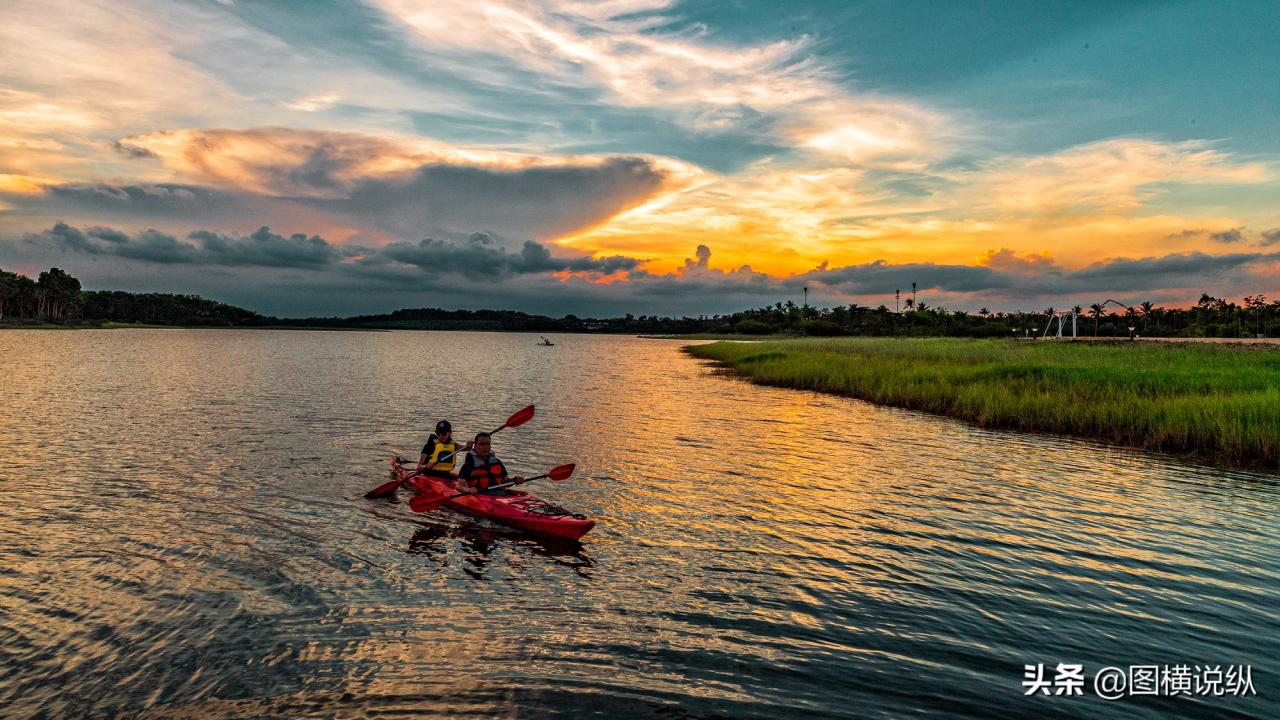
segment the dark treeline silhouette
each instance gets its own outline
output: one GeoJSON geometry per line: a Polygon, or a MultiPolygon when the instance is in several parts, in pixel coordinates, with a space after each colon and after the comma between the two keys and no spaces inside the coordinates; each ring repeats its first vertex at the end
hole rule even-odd
{"type": "Polygon", "coordinates": [[[154,293],[133,293],[118,291],[83,291],[78,279],[57,268],[51,268],[34,281],[23,275],[0,269],[0,322],[11,324],[51,322],[98,324],[105,321],[167,325],[254,326],[266,325],[271,319],[245,309],[189,295],[154,293]]]}
{"type": "Polygon", "coordinates": [[[83,300],[80,281],[56,267],[40,273],[36,282],[23,275],[0,269],[0,322],[8,317],[27,318],[40,318],[55,321],[75,319],[83,300]]]}
{"type": "Polygon", "coordinates": [[[269,323],[271,319],[249,310],[191,295],[152,293],[141,294],[118,291],[90,291],[84,293],[82,316],[85,321],[106,321],[169,325],[225,326],[260,326],[269,323]]]}
{"type": "MultiPolygon", "coordinates": [[[[602,319],[580,318],[571,314],[558,318],[504,310],[401,309],[388,314],[322,318],[281,319],[192,295],[82,290],[79,280],[56,267],[34,279],[0,269],[0,323],[15,325],[44,322],[91,325],[109,322],[202,326],[526,331],[531,332],[591,332],[644,334],[809,335],[1016,337],[1041,335],[1051,323],[1050,334],[1055,334],[1062,311],[1049,308],[1034,312],[953,311],[909,300],[904,312],[855,304],[823,308],[797,306],[791,301],[725,315],[674,318],[644,315],[602,319]]],[[[1163,337],[1253,337],[1257,334],[1271,335],[1280,320],[1280,301],[1269,302],[1262,295],[1246,296],[1242,305],[1206,294],[1191,308],[1158,308],[1148,301],[1113,312],[1107,310],[1113,300],[1075,308],[1077,333],[1082,337],[1128,337],[1132,334],[1163,337]]],[[[1071,319],[1067,308],[1063,335],[1071,335],[1071,319]]]]}
{"type": "Polygon", "coordinates": [[[527,314],[515,311],[489,310],[468,311],[418,308],[398,310],[388,314],[355,316],[346,318],[338,317],[280,321],[288,324],[304,327],[362,327],[383,329],[470,330],[519,331],[544,331],[561,329],[560,321],[547,317],[527,314]]]}

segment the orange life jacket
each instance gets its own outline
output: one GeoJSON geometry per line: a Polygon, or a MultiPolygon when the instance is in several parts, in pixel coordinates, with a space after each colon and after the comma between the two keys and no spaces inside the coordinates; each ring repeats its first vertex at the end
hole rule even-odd
{"type": "Polygon", "coordinates": [[[488,462],[476,456],[474,466],[468,480],[481,492],[485,492],[491,487],[508,481],[508,476],[504,467],[501,462],[497,460],[496,456],[491,455],[492,461],[488,462]]]}

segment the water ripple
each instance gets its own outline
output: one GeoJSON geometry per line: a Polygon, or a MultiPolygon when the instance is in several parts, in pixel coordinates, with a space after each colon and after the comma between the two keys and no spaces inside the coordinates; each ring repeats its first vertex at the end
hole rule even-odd
{"type": "Polygon", "coordinates": [[[662,340],[557,336],[555,352],[534,351],[527,336],[484,333],[366,333],[158,330],[0,333],[0,438],[0,561],[0,704],[8,717],[204,717],[599,716],[674,718],[879,717],[1267,717],[1280,647],[1280,487],[1274,477],[1204,467],[1079,440],[976,429],[942,418],[810,393],[757,387],[716,373],[662,340]],[[525,475],[569,460],[579,463],[574,479],[531,489],[600,521],[582,543],[551,542],[440,509],[418,516],[401,501],[365,501],[362,493],[385,480],[387,455],[414,455],[437,418],[449,417],[465,438],[531,401],[539,406],[535,421],[495,437],[498,453],[525,475]],[[1020,696],[1024,662],[1105,664],[1253,664],[1260,697],[1047,704],[1020,696]]]}

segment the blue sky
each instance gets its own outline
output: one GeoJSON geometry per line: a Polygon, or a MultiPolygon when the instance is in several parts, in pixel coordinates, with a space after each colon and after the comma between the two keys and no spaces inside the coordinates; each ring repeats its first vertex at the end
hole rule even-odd
{"type": "Polygon", "coordinates": [[[818,303],[881,303],[903,282],[917,281],[936,305],[1011,309],[1096,302],[1095,294],[1178,304],[1213,295],[1278,294],[1275,251],[1280,248],[1280,92],[1275,3],[764,2],[369,0],[365,2],[57,2],[0,8],[0,166],[0,267],[30,273],[57,264],[95,287],[199,293],[278,314],[345,314],[423,305],[517,308],[540,312],[713,314],[785,299],[807,284],[818,303]],[[1098,287],[1099,280],[1136,267],[1152,273],[1127,287],[1098,287]],[[477,293],[477,266],[495,280],[477,293]]]}

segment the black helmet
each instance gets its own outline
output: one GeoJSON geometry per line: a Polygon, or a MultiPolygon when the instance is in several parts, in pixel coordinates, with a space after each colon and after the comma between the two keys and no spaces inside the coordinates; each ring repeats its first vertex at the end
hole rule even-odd
{"type": "Polygon", "coordinates": [[[436,428],[436,433],[440,435],[451,432],[451,424],[446,420],[442,420],[437,423],[436,428]]]}

